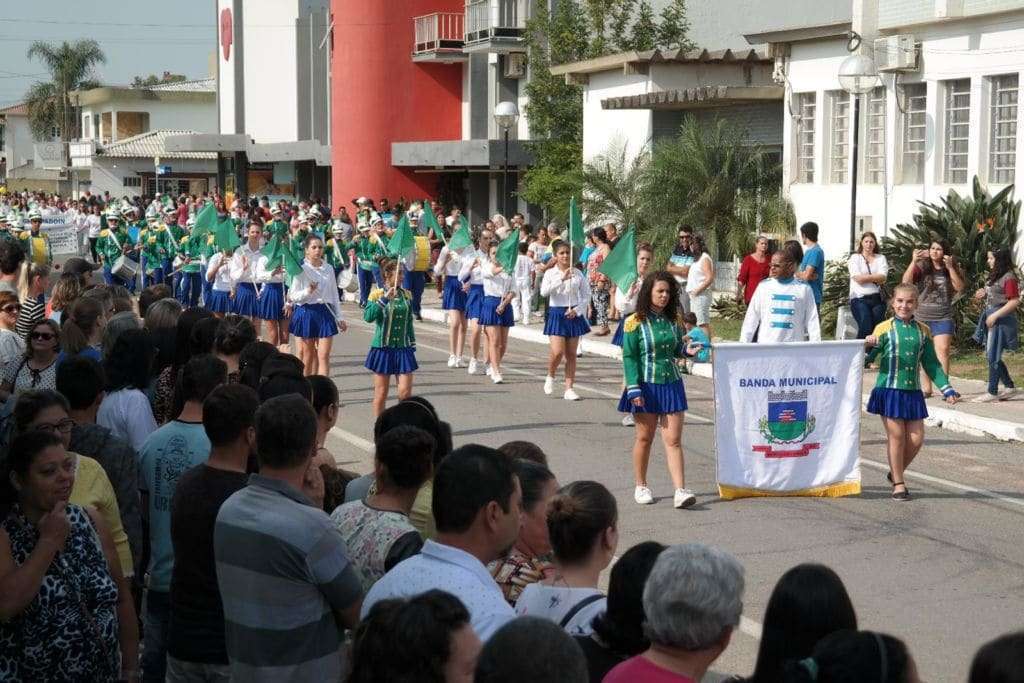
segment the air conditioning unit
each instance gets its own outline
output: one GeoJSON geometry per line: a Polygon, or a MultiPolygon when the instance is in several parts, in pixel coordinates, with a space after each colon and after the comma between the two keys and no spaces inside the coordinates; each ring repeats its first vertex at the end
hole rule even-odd
{"type": "Polygon", "coordinates": [[[505,63],[504,74],[505,78],[514,79],[524,78],[526,75],[526,53],[510,53],[505,56],[505,63]]]}
{"type": "Polygon", "coordinates": [[[876,39],[873,44],[874,50],[874,56],[877,67],[880,72],[913,72],[918,70],[918,52],[916,42],[913,35],[907,34],[900,34],[876,39]]]}

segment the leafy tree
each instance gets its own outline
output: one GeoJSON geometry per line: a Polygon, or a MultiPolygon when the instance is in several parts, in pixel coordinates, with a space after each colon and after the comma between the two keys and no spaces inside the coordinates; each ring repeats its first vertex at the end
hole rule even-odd
{"type": "Polygon", "coordinates": [[[618,52],[626,51],[631,49],[631,41],[629,32],[636,0],[618,0],[610,12],[610,35],[609,44],[618,52]]]}
{"type": "Polygon", "coordinates": [[[670,4],[663,9],[660,15],[660,20],[657,30],[657,42],[659,46],[675,49],[692,50],[695,46],[687,37],[690,26],[686,13],[685,0],[671,0],[670,4]]]}
{"type": "Polygon", "coordinates": [[[133,78],[132,85],[133,88],[143,88],[161,84],[180,82],[187,80],[186,76],[182,74],[174,74],[165,71],[162,76],[151,74],[143,79],[140,75],[133,78]]]}
{"type": "Polygon", "coordinates": [[[645,152],[630,159],[626,145],[620,144],[611,147],[606,153],[583,165],[580,178],[584,191],[580,201],[581,209],[589,222],[594,223],[611,221],[626,226],[633,224],[642,229],[646,228],[648,220],[647,198],[644,190],[650,170],[650,156],[645,152]]]}
{"type": "Polygon", "coordinates": [[[51,74],[51,80],[46,82],[35,82],[26,93],[26,104],[31,132],[36,139],[48,139],[53,128],[58,128],[62,140],[77,138],[79,118],[76,114],[70,98],[71,91],[95,84],[93,72],[95,65],[106,62],[106,57],[95,40],[81,40],[70,43],[65,41],[60,44],[37,41],[32,43],[27,52],[28,58],[40,60],[51,74]]]}
{"type": "Polygon", "coordinates": [[[629,49],[640,51],[651,50],[657,47],[659,36],[659,27],[655,19],[655,15],[649,0],[639,0],[635,19],[631,29],[629,41],[630,45],[629,49]]]}

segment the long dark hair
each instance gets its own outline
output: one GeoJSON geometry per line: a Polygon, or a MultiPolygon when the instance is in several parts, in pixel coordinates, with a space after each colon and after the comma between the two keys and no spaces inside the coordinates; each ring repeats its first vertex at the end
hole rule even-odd
{"type": "MultiPolygon", "coordinates": [[[[934,281],[936,272],[948,270],[944,265],[940,268],[936,270],[930,255],[915,264],[921,273],[921,277],[922,287],[920,291],[923,297],[927,292],[935,289],[935,283],[934,281]]],[[[959,267],[951,251],[949,243],[941,239],[932,239],[929,243],[929,249],[932,244],[937,244],[941,246],[943,250],[943,256],[950,256],[952,267],[959,271],[959,267]]],[[[947,298],[952,299],[953,295],[951,276],[947,273],[944,286],[947,298]]]]}
{"type": "Polygon", "coordinates": [[[150,331],[142,329],[131,329],[123,331],[116,339],[113,348],[105,351],[104,369],[107,377],[107,390],[111,392],[128,388],[145,390],[148,386],[152,364],[154,360],[154,347],[150,331]]]}
{"type": "Polygon", "coordinates": [[[1002,248],[992,251],[994,261],[994,265],[986,281],[988,285],[993,285],[1002,277],[1007,273],[1013,271],[1013,261],[1011,253],[1008,248],[1002,248]]]}
{"type": "Polygon", "coordinates": [[[771,683],[778,681],[787,660],[804,658],[810,655],[816,643],[825,636],[837,630],[857,630],[857,619],[851,600],[840,578],[832,569],[820,564],[801,564],[787,571],[778,581],[767,604],[762,635],[755,669],[749,683],[771,683]]]}
{"type": "Polygon", "coordinates": [[[669,300],[661,314],[670,321],[678,321],[680,315],[679,294],[679,286],[674,277],[666,271],[661,270],[649,274],[645,277],[638,296],[635,312],[637,320],[644,321],[653,312],[651,301],[654,285],[658,282],[665,282],[669,287],[669,300]]]}
{"type": "Polygon", "coordinates": [[[900,640],[887,634],[869,631],[842,630],[823,637],[813,648],[812,656],[813,662],[808,662],[804,659],[792,660],[787,664],[784,677],[774,679],[787,683],[902,683],[907,680],[910,656],[905,644],[900,640]]]}
{"type": "Polygon", "coordinates": [[[646,650],[650,644],[643,632],[643,624],[646,618],[643,606],[643,592],[646,581],[658,557],[666,546],[654,541],[646,541],[632,547],[624,553],[612,569],[608,587],[607,610],[594,618],[592,625],[593,631],[613,652],[626,657],[634,656],[646,650]]]}

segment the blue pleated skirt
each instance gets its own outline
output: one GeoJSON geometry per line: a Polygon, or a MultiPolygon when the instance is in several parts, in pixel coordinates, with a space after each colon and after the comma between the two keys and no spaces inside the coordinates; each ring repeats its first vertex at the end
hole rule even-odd
{"type": "Polygon", "coordinates": [[[415,351],[409,347],[403,348],[371,348],[363,366],[376,374],[389,375],[409,374],[418,369],[418,364],[415,358],[415,351]]]}
{"type": "Polygon", "coordinates": [[[908,420],[919,420],[928,417],[927,407],[923,394],[920,390],[905,390],[876,387],[871,392],[867,406],[867,412],[889,418],[908,420]]]}
{"type": "Polygon", "coordinates": [[[462,290],[462,285],[457,276],[445,276],[443,289],[442,306],[442,310],[456,310],[461,312],[465,312],[467,308],[467,294],[462,290]]]}
{"type": "Polygon", "coordinates": [[[260,319],[276,321],[284,318],[284,291],[282,283],[267,283],[262,286],[258,297],[255,316],[260,319]]]}
{"type": "Polygon", "coordinates": [[[580,337],[590,332],[590,327],[584,316],[578,315],[571,319],[565,317],[567,307],[549,307],[544,329],[544,334],[548,336],[557,336],[569,338],[580,337]]]}
{"type": "Polygon", "coordinates": [[[326,304],[319,304],[306,304],[295,307],[289,327],[290,334],[303,339],[333,338],[338,332],[336,320],[326,304]]]}
{"type": "Polygon", "coordinates": [[[622,316],[619,321],[611,341],[612,344],[621,348],[623,346],[624,336],[624,323],[627,316],[622,316]]]}
{"type": "Polygon", "coordinates": [[[644,413],[660,415],[686,411],[688,407],[683,381],[680,379],[666,384],[650,383],[641,383],[640,387],[644,405],[640,407],[635,406],[624,391],[620,399],[618,410],[625,413],[644,413]]]}
{"type": "Polygon", "coordinates": [[[514,318],[513,307],[511,303],[506,306],[501,314],[497,314],[497,308],[501,301],[501,297],[491,296],[485,296],[482,303],[479,324],[486,326],[514,327],[514,318]]]}
{"type": "Polygon", "coordinates": [[[221,313],[229,313],[233,312],[233,305],[230,296],[230,292],[212,289],[211,290],[205,307],[212,312],[221,313]]]}
{"type": "Polygon", "coordinates": [[[258,301],[255,286],[253,283],[242,282],[237,285],[233,306],[233,313],[247,317],[255,317],[258,311],[258,301]]]}
{"type": "Polygon", "coordinates": [[[484,290],[483,285],[471,285],[467,298],[466,309],[466,315],[469,320],[478,320],[481,314],[481,308],[484,297],[484,290]]]}

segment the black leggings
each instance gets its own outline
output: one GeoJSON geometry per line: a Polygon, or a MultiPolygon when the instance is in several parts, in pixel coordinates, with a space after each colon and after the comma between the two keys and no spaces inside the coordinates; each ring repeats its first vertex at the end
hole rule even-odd
{"type": "Polygon", "coordinates": [[[99,258],[98,254],[97,249],[98,238],[88,237],[89,242],[91,255],[94,263],[99,263],[99,258]]]}

